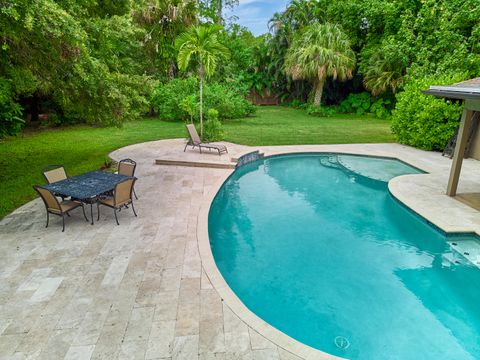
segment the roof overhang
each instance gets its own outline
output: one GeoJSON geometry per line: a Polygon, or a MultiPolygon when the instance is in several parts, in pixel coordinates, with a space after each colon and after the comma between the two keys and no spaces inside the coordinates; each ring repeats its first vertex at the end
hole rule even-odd
{"type": "Polygon", "coordinates": [[[480,88],[476,87],[470,87],[448,86],[432,86],[427,90],[422,91],[423,93],[439,97],[454,99],[467,100],[480,100],[480,88]]]}

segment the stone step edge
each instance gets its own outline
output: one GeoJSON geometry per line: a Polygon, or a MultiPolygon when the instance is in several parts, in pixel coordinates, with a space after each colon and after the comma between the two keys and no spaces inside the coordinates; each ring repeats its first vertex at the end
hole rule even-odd
{"type": "Polygon", "coordinates": [[[224,163],[202,162],[186,161],[174,160],[158,159],[154,161],[156,165],[178,166],[191,167],[211,168],[222,169],[235,169],[235,163],[224,163]]]}

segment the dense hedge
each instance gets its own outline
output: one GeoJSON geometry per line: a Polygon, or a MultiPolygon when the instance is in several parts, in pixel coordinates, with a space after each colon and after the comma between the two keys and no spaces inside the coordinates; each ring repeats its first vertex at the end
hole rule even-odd
{"type": "Polygon", "coordinates": [[[403,92],[397,94],[397,103],[392,115],[392,129],[399,142],[404,144],[413,146],[427,150],[442,150],[457,128],[462,110],[462,104],[423,94],[422,90],[428,89],[432,85],[448,85],[463,80],[463,76],[433,76],[416,79],[412,78],[408,80],[403,92]]]}
{"type": "MultiPolygon", "coordinates": [[[[175,79],[159,85],[153,92],[151,103],[155,110],[158,112],[160,119],[170,121],[190,121],[192,114],[194,119],[199,119],[198,109],[199,93],[198,79],[192,77],[184,79],[175,79]],[[193,108],[194,114],[189,113],[189,108],[193,108]],[[194,102],[193,106],[188,106],[189,102],[194,102]]],[[[227,85],[218,83],[204,84],[204,113],[207,114],[209,109],[217,109],[219,119],[232,119],[245,117],[254,113],[255,108],[246,98],[244,94],[227,85]]]]}

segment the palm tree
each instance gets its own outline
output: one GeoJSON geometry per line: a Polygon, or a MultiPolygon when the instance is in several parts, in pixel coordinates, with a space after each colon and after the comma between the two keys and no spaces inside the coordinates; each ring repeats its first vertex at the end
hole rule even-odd
{"type": "Polygon", "coordinates": [[[320,107],[325,80],[329,77],[343,81],[352,77],[352,73],[356,62],[354,53],[346,36],[337,25],[315,23],[304,28],[297,32],[286,54],[285,61],[285,69],[287,73],[294,80],[306,79],[313,82],[313,104],[320,107]]]}
{"type": "Polygon", "coordinates": [[[372,55],[367,64],[364,71],[364,86],[375,96],[390,91],[395,94],[403,85],[405,73],[409,63],[408,57],[401,47],[392,45],[384,46],[378,51],[372,55]]]}
{"type": "Polygon", "coordinates": [[[199,25],[201,26],[193,26],[179,36],[176,41],[176,47],[178,51],[177,61],[178,65],[181,70],[186,70],[193,59],[198,68],[198,73],[200,81],[200,116],[201,136],[203,136],[203,84],[205,77],[211,76],[215,71],[218,61],[222,57],[227,58],[229,55],[229,50],[222,44],[218,41],[217,34],[221,27],[215,26],[199,25]]]}

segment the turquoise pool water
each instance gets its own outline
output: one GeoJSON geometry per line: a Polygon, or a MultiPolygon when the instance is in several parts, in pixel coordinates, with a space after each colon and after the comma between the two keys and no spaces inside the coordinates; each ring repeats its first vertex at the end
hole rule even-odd
{"type": "Polygon", "coordinates": [[[218,267],[228,284],[248,308],[273,326],[297,340],[328,353],[351,359],[447,360],[480,359],[480,270],[455,250],[455,244],[473,237],[455,237],[452,241],[392,198],[388,191],[387,182],[378,180],[419,171],[398,161],[372,158],[314,154],[273,157],[243,166],[228,179],[215,198],[209,213],[209,233],[213,255],[218,267]]]}

